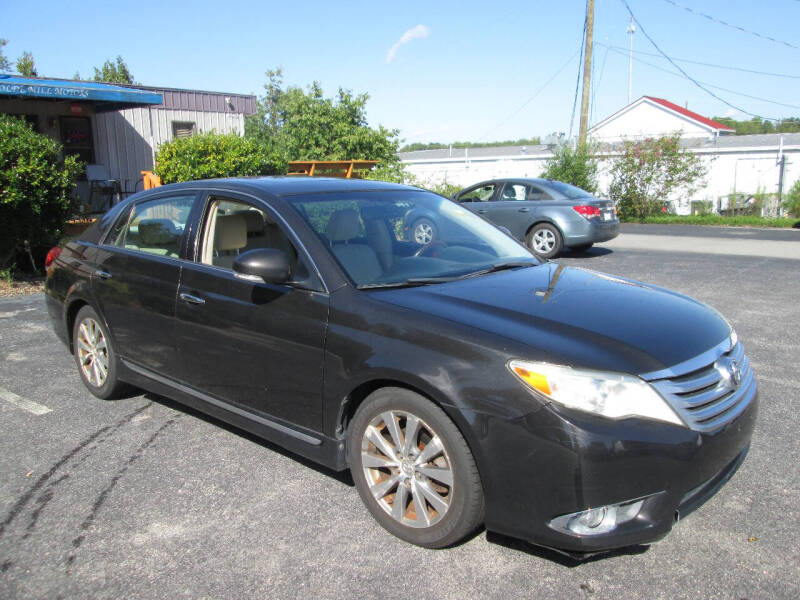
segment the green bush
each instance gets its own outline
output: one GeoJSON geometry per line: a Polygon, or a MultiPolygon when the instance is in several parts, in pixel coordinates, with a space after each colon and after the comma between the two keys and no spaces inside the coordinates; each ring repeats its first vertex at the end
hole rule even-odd
{"type": "Polygon", "coordinates": [[[585,144],[580,144],[575,148],[565,145],[555,150],[554,154],[547,162],[541,177],[564,182],[573,185],[593,194],[597,191],[597,174],[598,166],[597,162],[592,156],[592,148],[585,144]]]}
{"type": "Polygon", "coordinates": [[[609,188],[609,197],[616,202],[621,219],[637,219],[643,222],[647,218],[661,213],[665,203],[671,194],[681,191],[688,195],[692,194],[695,184],[705,175],[706,170],[698,156],[682,149],[680,145],[680,135],[676,135],[650,138],[640,141],[624,141],[622,154],[613,160],[611,168],[612,183],[609,188]]]}
{"type": "Polygon", "coordinates": [[[156,155],[156,174],[166,183],[226,177],[286,174],[287,162],[283,155],[272,146],[232,134],[219,134],[212,132],[176,139],[161,145],[156,155]]]}
{"type": "Polygon", "coordinates": [[[48,137],[36,133],[23,120],[0,113],[0,233],[0,269],[12,269],[15,265],[30,264],[30,255],[38,258],[36,266],[41,268],[41,255],[59,240],[63,226],[72,209],[72,193],[75,179],[82,170],[80,162],[74,157],[61,158],[62,147],[59,143],[48,137]]]}
{"type": "Polygon", "coordinates": [[[800,178],[793,186],[787,195],[787,199],[783,202],[783,206],[789,214],[796,218],[800,218],[800,178]]]}

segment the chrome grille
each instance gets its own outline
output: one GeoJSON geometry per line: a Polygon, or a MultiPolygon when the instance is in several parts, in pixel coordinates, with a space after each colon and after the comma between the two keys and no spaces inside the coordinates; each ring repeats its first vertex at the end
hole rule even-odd
{"type": "Polygon", "coordinates": [[[747,407],[755,396],[757,386],[749,360],[745,355],[742,343],[735,343],[734,347],[723,352],[715,359],[704,354],[703,357],[713,361],[697,368],[693,365],[684,368],[693,368],[684,372],[671,373],[669,377],[657,378],[644,376],[669,403],[691,429],[703,432],[708,432],[721,428],[741,414],[747,407]]]}

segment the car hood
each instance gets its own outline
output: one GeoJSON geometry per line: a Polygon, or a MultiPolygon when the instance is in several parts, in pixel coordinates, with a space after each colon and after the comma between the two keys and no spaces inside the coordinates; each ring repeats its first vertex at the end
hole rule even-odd
{"type": "Polygon", "coordinates": [[[528,345],[524,358],[597,369],[641,373],[664,369],[694,357],[725,340],[731,333],[730,326],[721,315],[709,306],[681,294],[651,285],[574,267],[546,263],[535,267],[523,268],[467,279],[412,288],[377,290],[370,292],[375,299],[452,321],[528,345]]]}

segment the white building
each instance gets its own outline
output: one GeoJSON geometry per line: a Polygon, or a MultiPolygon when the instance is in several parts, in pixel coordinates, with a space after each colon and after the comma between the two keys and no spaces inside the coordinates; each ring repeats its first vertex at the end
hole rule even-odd
{"type": "Polygon", "coordinates": [[[589,129],[588,136],[593,140],[600,143],[615,143],[623,141],[657,137],[679,133],[683,139],[715,139],[721,135],[733,134],[735,130],[664,99],[648,96],[644,96],[633,102],[589,129]]]}
{"type": "MultiPolygon", "coordinates": [[[[599,186],[601,196],[607,192],[610,181],[609,169],[612,159],[619,154],[613,143],[621,140],[666,135],[681,131],[681,146],[698,155],[707,167],[707,175],[691,198],[671,198],[678,213],[689,213],[691,201],[706,201],[718,208],[728,207],[728,197],[733,194],[777,193],[780,184],[784,193],[800,178],[800,133],[734,136],[729,128],[664,100],[644,97],[591,128],[590,135],[602,135],[607,149],[599,153],[599,186]],[[646,122],[649,114],[653,123],[646,122]]],[[[424,183],[449,183],[466,186],[488,179],[507,177],[538,177],[552,154],[551,146],[509,146],[484,148],[428,150],[400,153],[400,157],[408,171],[424,183]]]]}

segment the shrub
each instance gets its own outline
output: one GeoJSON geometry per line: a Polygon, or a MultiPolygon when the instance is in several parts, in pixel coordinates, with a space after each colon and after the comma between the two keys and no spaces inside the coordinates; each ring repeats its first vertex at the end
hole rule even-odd
{"type": "Polygon", "coordinates": [[[15,264],[27,264],[30,259],[22,257],[41,255],[51,246],[58,242],[64,224],[72,208],[72,191],[74,187],[74,180],[82,170],[82,164],[74,157],[61,158],[62,146],[49,137],[35,133],[29,125],[20,119],[0,114],[0,232],[0,269],[11,269],[15,264]]]}
{"type": "Polygon", "coordinates": [[[660,213],[670,194],[679,191],[691,194],[697,181],[705,175],[706,170],[698,156],[679,148],[679,134],[657,138],[649,138],[642,141],[625,141],[622,154],[613,161],[611,169],[612,181],[609,190],[609,197],[617,203],[618,211],[621,217],[627,219],[635,218],[643,222],[646,218],[660,213]]]}
{"type": "Polygon", "coordinates": [[[156,155],[156,174],[166,183],[225,177],[269,175],[282,174],[286,172],[286,159],[273,146],[233,134],[219,134],[211,132],[173,140],[161,145],[156,155]]]}
{"type": "Polygon", "coordinates": [[[800,218],[800,179],[797,180],[787,195],[787,199],[783,202],[783,206],[789,214],[796,218],[800,218]]]}
{"type": "Polygon", "coordinates": [[[571,184],[593,194],[597,191],[597,174],[598,166],[592,155],[592,148],[586,144],[580,144],[575,148],[565,145],[555,150],[554,154],[546,163],[541,177],[571,184]]]}

